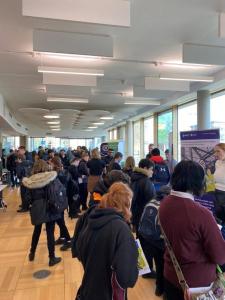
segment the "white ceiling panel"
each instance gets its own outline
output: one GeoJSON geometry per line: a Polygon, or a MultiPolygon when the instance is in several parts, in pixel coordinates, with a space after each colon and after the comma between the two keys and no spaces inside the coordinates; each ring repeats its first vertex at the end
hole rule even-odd
{"type": "Polygon", "coordinates": [[[23,0],[22,5],[22,11],[24,16],[27,16],[43,18],[64,20],[71,21],[83,22],[101,24],[111,25],[118,26],[130,26],[130,1],[118,0],[91,0],[93,1],[86,0],[62,0],[23,0]]]}
{"type": "Polygon", "coordinates": [[[36,30],[36,28],[33,32],[33,50],[39,52],[61,53],[68,54],[84,55],[104,57],[113,57],[113,41],[110,36],[96,35],[66,32],[49,31],[45,30],[36,30]]]}
{"type": "Polygon", "coordinates": [[[189,82],[168,81],[167,81],[157,78],[149,77],[145,77],[145,89],[150,90],[154,90],[173,91],[188,91],[190,90],[190,86],[189,82]]]}
{"type": "Polygon", "coordinates": [[[75,75],[69,74],[59,74],[43,73],[43,84],[56,85],[60,85],[79,86],[92,86],[90,87],[96,86],[97,82],[97,78],[94,76],[75,75]]]}

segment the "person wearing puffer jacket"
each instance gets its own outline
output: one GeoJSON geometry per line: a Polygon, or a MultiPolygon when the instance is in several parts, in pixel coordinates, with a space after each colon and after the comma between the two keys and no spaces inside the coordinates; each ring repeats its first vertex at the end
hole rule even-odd
{"type": "Polygon", "coordinates": [[[55,242],[54,235],[55,221],[61,218],[61,213],[54,213],[49,209],[46,196],[48,187],[50,183],[57,179],[57,172],[53,171],[49,171],[49,165],[43,160],[40,159],[34,163],[31,177],[27,177],[23,178],[23,185],[28,189],[30,197],[31,204],[31,208],[30,212],[32,225],[34,225],[34,229],[32,237],[31,247],[29,255],[29,261],[33,261],[35,257],[35,254],[42,228],[42,224],[45,223],[46,227],[47,239],[47,243],[49,254],[49,266],[53,266],[61,261],[61,257],[55,257],[55,242]]]}

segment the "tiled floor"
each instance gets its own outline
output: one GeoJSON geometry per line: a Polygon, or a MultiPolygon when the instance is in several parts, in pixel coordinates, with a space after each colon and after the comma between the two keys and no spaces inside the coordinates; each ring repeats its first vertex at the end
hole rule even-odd
{"type": "MultiPolygon", "coordinates": [[[[75,299],[75,295],[81,281],[83,271],[82,266],[76,259],[72,259],[70,251],[64,252],[60,252],[59,248],[56,248],[56,255],[63,258],[61,263],[51,268],[48,267],[48,256],[45,232],[46,231],[42,230],[41,240],[40,240],[34,262],[29,262],[28,258],[31,236],[33,228],[30,222],[30,217],[28,213],[22,214],[18,214],[16,211],[20,202],[19,190],[8,189],[4,191],[4,198],[8,205],[7,212],[0,211],[0,300],[70,300],[75,299]],[[45,279],[33,279],[33,273],[42,269],[51,270],[51,275],[45,279]]],[[[129,300],[156,300],[161,298],[154,296],[154,280],[140,278],[135,287],[129,291],[129,300]]],[[[73,220],[66,218],[67,225],[71,234],[73,234],[75,224],[73,220]]],[[[56,238],[58,233],[56,229],[56,238]]]]}

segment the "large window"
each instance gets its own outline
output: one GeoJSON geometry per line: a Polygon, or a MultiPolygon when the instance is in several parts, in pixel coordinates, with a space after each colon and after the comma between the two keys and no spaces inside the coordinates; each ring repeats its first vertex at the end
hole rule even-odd
{"type": "Polygon", "coordinates": [[[17,149],[20,145],[20,137],[18,136],[3,136],[3,139],[2,148],[5,149],[5,153],[8,154],[11,148],[12,149],[17,149]]]}
{"type": "Polygon", "coordinates": [[[214,128],[219,128],[220,130],[220,138],[221,142],[225,142],[225,95],[220,95],[222,96],[218,96],[211,99],[211,117],[210,115],[211,127],[214,128]]]}
{"type": "Polygon", "coordinates": [[[164,151],[169,148],[171,148],[172,142],[172,137],[173,139],[172,132],[172,123],[173,119],[172,115],[172,111],[168,111],[158,115],[158,146],[161,151],[161,155],[164,156],[164,151]]]}
{"type": "Polygon", "coordinates": [[[185,104],[178,107],[178,160],[180,160],[181,156],[180,136],[180,132],[183,131],[187,131],[196,130],[197,128],[197,103],[195,102],[190,102],[192,103],[185,104]]]}
{"type": "Polygon", "coordinates": [[[149,151],[148,150],[148,146],[150,143],[154,144],[154,118],[152,117],[150,118],[144,119],[144,151],[145,155],[147,155],[149,151]]]}
{"type": "Polygon", "coordinates": [[[133,138],[134,144],[134,157],[136,164],[138,164],[140,160],[140,145],[141,147],[140,142],[140,121],[138,121],[134,123],[133,129],[133,133],[134,139],[133,138]]]}

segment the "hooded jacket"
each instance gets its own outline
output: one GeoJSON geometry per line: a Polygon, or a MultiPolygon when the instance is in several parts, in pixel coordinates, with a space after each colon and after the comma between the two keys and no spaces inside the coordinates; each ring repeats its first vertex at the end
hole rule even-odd
{"type": "Polygon", "coordinates": [[[44,223],[45,223],[59,219],[61,217],[60,214],[54,213],[51,212],[48,207],[47,192],[48,185],[54,180],[58,180],[57,177],[57,172],[53,171],[49,172],[47,172],[39,173],[35,174],[30,177],[25,177],[22,182],[24,186],[28,189],[29,196],[31,204],[31,209],[30,211],[32,224],[34,225],[38,225],[44,223]]]}
{"type": "Polygon", "coordinates": [[[155,197],[155,189],[149,177],[148,176],[148,171],[142,168],[134,168],[134,171],[131,177],[131,187],[133,191],[133,196],[131,208],[132,214],[132,224],[134,224],[138,229],[139,222],[143,211],[145,206],[149,201],[155,197]]]}
{"type": "Polygon", "coordinates": [[[121,288],[126,290],[129,287],[133,287],[136,282],[138,274],[137,263],[138,254],[135,242],[128,225],[126,223],[121,214],[110,208],[104,209],[95,208],[89,213],[87,224],[81,231],[77,240],[76,245],[79,260],[81,261],[84,268],[84,274],[81,286],[78,292],[81,300],[112,300],[114,291],[111,280],[114,273],[116,276],[117,281],[121,288]]]}

